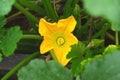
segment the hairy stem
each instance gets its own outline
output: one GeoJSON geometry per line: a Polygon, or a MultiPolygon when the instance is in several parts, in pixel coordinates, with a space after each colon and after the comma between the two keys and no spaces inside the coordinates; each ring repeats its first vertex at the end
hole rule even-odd
{"type": "Polygon", "coordinates": [[[42,37],[39,35],[26,34],[24,35],[23,35],[22,39],[38,39],[42,40],[42,37]]]}
{"type": "Polygon", "coordinates": [[[16,71],[18,71],[21,67],[27,63],[32,59],[39,55],[39,52],[36,52],[30,55],[24,59],[19,63],[11,70],[4,76],[3,77],[1,80],[8,80],[12,75],[16,73],[16,71]]]}
{"type": "Polygon", "coordinates": [[[115,34],[116,41],[116,45],[119,45],[119,38],[118,31],[116,31],[115,34]]]}

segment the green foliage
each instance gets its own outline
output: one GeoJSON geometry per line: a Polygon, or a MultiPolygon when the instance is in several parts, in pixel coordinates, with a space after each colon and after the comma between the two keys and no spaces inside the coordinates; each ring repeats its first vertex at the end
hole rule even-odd
{"type": "Polygon", "coordinates": [[[38,18],[37,18],[28,11],[16,1],[14,4],[15,7],[19,10],[27,17],[30,22],[34,23],[34,24],[39,22],[38,18]]]}
{"type": "Polygon", "coordinates": [[[18,80],[57,80],[55,79],[60,80],[72,80],[72,76],[71,72],[67,69],[61,66],[58,62],[54,61],[50,61],[46,62],[42,60],[36,59],[34,60],[33,60],[25,67],[23,67],[20,71],[19,69],[18,76],[18,80]]]}
{"type": "Polygon", "coordinates": [[[71,61],[72,65],[71,66],[72,71],[74,75],[77,75],[82,72],[82,71],[84,67],[83,68],[84,64],[82,63],[86,62],[85,63],[90,60],[84,61],[84,59],[92,57],[97,54],[103,51],[100,49],[101,50],[97,49],[103,44],[104,40],[94,39],[86,46],[83,42],[79,42],[78,44],[72,46],[72,50],[71,51],[67,56],[67,58],[72,58],[71,61]]]}
{"type": "Polygon", "coordinates": [[[5,18],[1,16],[0,17],[0,29],[4,26],[6,22],[6,18],[5,18]]]}
{"type": "Polygon", "coordinates": [[[72,15],[73,10],[75,6],[78,2],[78,0],[66,0],[66,1],[63,11],[63,17],[65,18],[71,15],[72,15]]]}
{"type": "MultiPolygon", "coordinates": [[[[99,56],[99,58],[97,57],[94,58],[91,62],[87,63],[87,64],[84,71],[81,76],[81,80],[119,80],[120,78],[119,74],[120,76],[120,68],[119,70],[120,64],[119,65],[120,57],[119,59],[120,53],[120,48],[119,50],[115,51],[117,50],[114,50],[110,53],[109,53],[104,56],[100,58],[99,56]]],[[[115,48],[113,45],[111,48],[115,48]]],[[[108,51],[111,49],[107,49],[108,51]]]]}
{"type": "Polygon", "coordinates": [[[91,37],[95,39],[101,37],[101,35],[104,35],[106,31],[107,32],[110,28],[110,24],[105,25],[103,24],[106,24],[106,21],[102,21],[98,23],[96,24],[98,25],[95,25],[97,31],[98,27],[102,28],[101,27],[101,26],[105,26],[103,28],[98,30],[99,31],[95,33],[95,34],[91,37]]]}
{"type": "Polygon", "coordinates": [[[2,60],[2,54],[0,52],[0,63],[2,60]]]}
{"type": "Polygon", "coordinates": [[[94,57],[96,55],[101,54],[104,50],[104,40],[98,39],[92,39],[91,42],[89,42],[88,46],[87,44],[86,57],[90,58],[88,57],[94,57]]]}
{"type": "Polygon", "coordinates": [[[18,72],[18,79],[21,80],[75,80],[118,80],[120,79],[119,75],[120,71],[119,67],[120,67],[119,63],[120,59],[119,60],[120,53],[119,40],[118,36],[119,32],[117,32],[116,36],[114,36],[114,31],[119,31],[120,31],[120,1],[118,0],[64,0],[0,0],[0,61],[2,61],[2,57],[4,56],[8,57],[13,54],[14,54],[14,51],[21,53],[34,53],[27,57],[19,63],[2,78],[2,80],[6,80],[10,78],[17,70],[18,72]],[[65,19],[72,15],[76,18],[77,24],[73,33],[78,39],[79,43],[71,46],[71,50],[67,56],[67,58],[71,59],[71,63],[66,66],[68,67],[62,67],[59,63],[55,61],[54,57],[54,53],[51,55],[53,60],[48,60],[49,55],[48,54],[40,56],[41,57],[47,60],[46,62],[42,60],[37,59],[33,61],[32,59],[34,58],[41,54],[39,54],[39,48],[41,43],[43,39],[43,37],[39,36],[38,30],[39,22],[40,18],[45,18],[47,21],[52,22],[56,22],[60,19],[64,18],[65,19]],[[20,69],[20,67],[21,67],[30,61],[32,60],[32,61],[27,65],[20,69]],[[116,45],[108,45],[112,43],[114,43],[116,38],[116,45]],[[23,26],[12,26],[14,25],[18,25],[17,23],[23,24],[21,25],[23,26]],[[86,11],[90,14],[92,15],[87,15],[86,11]],[[27,18],[27,20],[21,20],[21,18],[23,19],[27,18]],[[112,25],[112,31],[110,28],[112,25]],[[108,46],[106,49],[104,47],[108,46]],[[11,7],[13,6],[14,8],[11,7]]]}
{"type": "Polygon", "coordinates": [[[115,45],[110,45],[104,50],[103,54],[107,54],[112,53],[116,51],[119,51],[120,49],[120,47],[115,45]]]}
{"type": "Polygon", "coordinates": [[[100,46],[100,45],[104,43],[104,40],[96,39],[92,39],[90,43],[89,42],[88,47],[92,47],[96,48],[100,46]]]}
{"type": "Polygon", "coordinates": [[[17,47],[16,51],[22,53],[27,53],[25,52],[29,53],[34,52],[39,50],[39,48],[41,40],[39,39],[35,40],[37,39],[23,39],[23,38],[22,36],[22,41],[21,39],[17,45],[17,47]]]}
{"type": "MultiPolygon", "coordinates": [[[[76,4],[73,10],[73,13],[72,13],[76,19],[81,19],[80,18],[80,14],[81,10],[79,5],[77,4],[76,4]]],[[[79,20],[77,20],[77,21],[78,21],[79,20]]]]}
{"type": "Polygon", "coordinates": [[[100,1],[94,0],[84,0],[83,3],[84,1],[84,6],[87,11],[94,16],[99,17],[99,16],[103,17],[107,19],[111,22],[112,22],[112,29],[115,31],[120,31],[120,24],[119,19],[120,21],[120,14],[119,16],[120,12],[120,0],[113,0],[115,1],[111,0],[98,0],[100,1]]]}
{"type": "Polygon", "coordinates": [[[29,0],[18,0],[18,2],[24,6],[28,7],[29,9],[34,11],[40,14],[45,15],[45,13],[44,9],[39,6],[34,2],[29,0]]]}
{"type": "Polygon", "coordinates": [[[50,0],[42,0],[43,5],[45,10],[46,15],[54,21],[58,21],[58,16],[56,12],[51,4],[50,0]]]}
{"type": "Polygon", "coordinates": [[[79,41],[79,43],[75,45],[72,46],[72,50],[71,51],[67,56],[69,58],[71,58],[72,55],[72,58],[83,56],[81,55],[84,53],[85,45],[84,43],[79,41]]]}
{"type": "Polygon", "coordinates": [[[77,22],[76,28],[74,32],[77,32],[75,33],[79,36],[78,32],[80,31],[81,23],[81,19],[80,14],[81,10],[79,5],[77,4],[76,4],[72,12],[72,14],[75,18],[77,22]]]}
{"type": "Polygon", "coordinates": [[[21,39],[22,35],[22,32],[18,26],[14,26],[16,27],[13,27],[9,29],[8,30],[5,34],[6,35],[1,35],[4,37],[0,37],[3,39],[0,39],[1,40],[0,45],[0,49],[5,56],[11,56],[9,55],[13,54],[14,51],[17,47],[17,42],[21,39]]]}
{"type": "Polygon", "coordinates": [[[85,53],[84,49],[85,51],[85,44],[81,42],[80,42],[77,44],[72,46],[72,50],[71,51],[67,56],[68,58],[72,58],[71,63],[73,64],[71,65],[73,74],[76,75],[81,72],[81,62],[83,59],[83,54],[85,53]]]}
{"type": "Polygon", "coordinates": [[[7,15],[10,11],[15,0],[0,0],[0,16],[2,16],[7,15]]]}

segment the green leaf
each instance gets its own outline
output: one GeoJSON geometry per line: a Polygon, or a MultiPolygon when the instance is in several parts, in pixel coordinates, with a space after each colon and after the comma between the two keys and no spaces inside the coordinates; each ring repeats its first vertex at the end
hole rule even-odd
{"type": "Polygon", "coordinates": [[[71,52],[69,52],[69,55],[68,53],[67,58],[71,58],[72,56],[72,58],[80,56],[82,56],[82,55],[84,52],[86,46],[85,45],[85,44],[79,41],[78,44],[72,46],[71,52]]]}
{"type": "Polygon", "coordinates": [[[85,51],[85,47],[86,47],[84,43],[80,42],[77,44],[72,46],[71,52],[67,55],[67,58],[73,58],[71,60],[72,66],[71,64],[72,68],[71,66],[72,72],[75,76],[76,75],[80,73],[81,71],[81,63],[83,59],[83,55],[85,51]]]}
{"type": "Polygon", "coordinates": [[[15,0],[0,0],[0,16],[2,16],[7,15],[10,11],[15,0]]]}
{"type": "Polygon", "coordinates": [[[0,16],[0,30],[2,26],[3,27],[4,26],[6,22],[6,18],[5,18],[2,16],[0,16]]]}
{"type": "Polygon", "coordinates": [[[1,49],[3,54],[6,56],[11,56],[9,55],[13,54],[14,51],[17,47],[17,42],[21,39],[22,35],[22,30],[21,32],[20,27],[16,26],[11,28],[6,32],[6,33],[3,38],[2,40],[1,38],[0,49],[1,49]]]}
{"type": "Polygon", "coordinates": [[[113,22],[111,28],[112,26],[112,30],[116,31],[120,31],[120,23],[116,22],[113,22]]]}
{"type": "Polygon", "coordinates": [[[99,24],[99,26],[95,26],[98,31],[97,30],[95,34],[94,33],[92,37],[93,39],[98,38],[104,35],[106,35],[104,34],[108,31],[106,30],[109,30],[111,25],[110,24],[106,24],[107,22],[103,20],[103,21],[98,22],[97,25],[99,24]],[[100,26],[105,26],[101,29],[97,28],[100,27],[102,27],[100,26]],[[104,25],[105,24],[107,25],[104,25]],[[98,29],[99,29],[100,30],[98,30],[98,29]]]}
{"type": "Polygon", "coordinates": [[[104,50],[103,54],[114,53],[112,52],[120,50],[120,47],[119,47],[115,45],[110,45],[104,50]]]}
{"type": "Polygon", "coordinates": [[[5,30],[4,29],[0,29],[0,45],[1,43],[3,38],[5,34],[5,30]]]}
{"type": "Polygon", "coordinates": [[[81,19],[80,14],[81,10],[79,5],[77,3],[74,8],[72,13],[75,18],[77,22],[77,23],[74,33],[75,31],[78,36],[79,34],[79,33],[81,25],[81,19]]]}
{"type": "Polygon", "coordinates": [[[65,18],[71,16],[74,8],[75,6],[79,1],[80,0],[66,0],[66,2],[63,10],[63,14],[62,18],[65,18]]]}
{"type": "Polygon", "coordinates": [[[91,14],[96,17],[100,17],[98,16],[103,17],[107,19],[111,22],[113,26],[112,25],[112,29],[116,31],[120,31],[120,21],[119,23],[120,17],[120,0],[98,0],[100,1],[94,0],[83,0],[85,9],[91,14]]]}
{"type": "Polygon", "coordinates": [[[72,13],[73,7],[72,6],[73,0],[66,0],[66,3],[64,7],[63,14],[64,18],[65,18],[71,15],[72,13]]]}
{"type": "Polygon", "coordinates": [[[37,18],[27,10],[17,2],[17,0],[16,1],[14,4],[15,7],[25,15],[30,23],[30,27],[32,27],[36,32],[37,30],[37,28],[35,24],[38,24],[39,20],[38,18],[37,18]]]}
{"type": "Polygon", "coordinates": [[[88,47],[94,47],[95,48],[99,46],[104,43],[104,40],[96,39],[92,39],[90,43],[89,42],[88,47]]]}
{"type": "Polygon", "coordinates": [[[0,63],[2,60],[2,54],[0,52],[0,63]]]}
{"type": "Polygon", "coordinates": [[[120,50],[113,50],[112,53],[109,53],[104,56],[99,58],[97,57],[94,58],[91,62],[87,63],[87,64],[84,71],[81,76],[81,80],[119,80],[120,78],[120,57],[119,59],[120,55],[120,50]]]}
{"type": "Polygon", "coordinates": [[[73,14],[75,17],[76,18],[80,18],[80,14],[81,10],[79,5],[77,4],[76,4],[73,10],[73,14]]]}
{"type": "Polygon", "coordinates": [[[37,59],[33,60],[28,64],[28,65],[24,67],[20,70],[19,69],[18,76],[18,80],[72,80],[72,73],[67,69],[61,66],[58,62],[52,61],[45,62],[45,61],[37,59]]]}
{"type": "Polygon", "coordinates": [[[38,24],[39,20],[38,18],[37,18],[28,11],[16,1],[14,4],[14,6],[24,14],[31,23],[31,25],[32,25],[34,30],[37,30],[37,26],[36,28],[35,24],[38,24]],[[34,27],[33,25],[34,23],[34,27]]]}
{"type": "Polygon", "coordinates": [[[21,0],[17,1],[21,3],[19,4],[21,4],[29,8],[29,9],[34,11],[40,14],[44,15],[45,14],[44,9],[39,6],[34,2],[36,1],[33,2],[29,0],[21,0]]]}
{"type": "Polygon", "coordinates": [[[51,3],[50,0],[41,0],[41,1],[43,4],[44,9],[46,13],[46,15],[54,21],[58,21],[58,16],[51,3]]]}

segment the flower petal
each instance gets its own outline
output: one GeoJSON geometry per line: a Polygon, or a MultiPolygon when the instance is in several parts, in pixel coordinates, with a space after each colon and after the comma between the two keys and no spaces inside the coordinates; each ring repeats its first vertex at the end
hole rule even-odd
{"type": "Polygon", "coordinates": [[[67,63],[71,60],[66,58],[67,56],[67,55],[71,49],[70,47],[61,47],[63,48],[57,47],[59,48],[54,48],[53,50],[58,60],[58,62],[64,66],[68,64],[67,63]]]}
{"type": "Polygon", "coordinates": [[[46,37],[44,37],[44,39],[40,46],[40,53],[43,54],[47,52],[52,49],[53,49],[53,47],[52,40],[50,38],[46,37]]]}
{"type": "Polygon", "coordinates": [[[78,39],[71,33],[67,33],[66,36],[67,42],[66,40],[66,45],[69,45],[70,46],[78,43],[78,39]]]}
{"type": "Polygon", "coordinates": [[[58,25],[59,27],[63,27],[63,30],[66,31],[72,32],[75,28],[76,24],[76,21],[74,17],[72,16],[71,16],[66,19],[62,19],[58,21],[58,25]]]}
{"type": "Polygon", "coordinates": [[[55,23],[51,23],[47,22],[44,18],[41,18],[39,24],[39,34],[40,32],[41,36],[45,36],[45,35],[47,31],[47,30],[52,31],[54,31],[52,29],[58,25],[55,23]]]}

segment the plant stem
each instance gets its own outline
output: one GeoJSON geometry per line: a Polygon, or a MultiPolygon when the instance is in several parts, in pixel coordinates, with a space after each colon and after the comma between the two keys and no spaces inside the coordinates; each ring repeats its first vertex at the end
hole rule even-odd
{"type": "Polygon", "coordinates": [[[46,12],[46,15],[54,21],[57,22],[58,20],[58,15],[55,11],[53,7],[52,8],[51,0],[41,0],[41,1],[43,4],[43,6],[46,12]]]}
{"type": "MultiPolygon", "coordinates": [[[[37,24],[39,21],[37,18],[28,11],[23,7],[16,1],[15,0],[14,6],[24,14],[28,19],[29,20],[37,24]]],[[[32,27],[36,30],[37,30],[36,27],[32,27]]]]}
{"type": "Polygon", "coordinates": [[[95,18],[91,17],[91,22],[90,26],[88,39],[88,43],[91,42],[92,36],[93,31],[94,19],[95,18]]]}
{"type": "Polygon", "coordinates": [[[111,34],[107,32],[106,31],[106,36],[110,38],[114,43],[115,41],[115,37],[111,34]]]}
{"type": "Polygon", "coordinates": [[[7,80],[15,73],[17,73],[15,72],[23,66],[23,65],[27,63],[32,59],[39,55],[39,52],[36,52],[27,57],[19,63],[11,70],[4,76],[3,77],[1,80],[7,80]]]}
{"type": "MultiPolygon", "coordinates": [[[[8,23],[10,21],[14,18],[23,13],[20,11],[19,11],[15,13],[8,17],[7,18],[8,23]]],[[[26,10],[29,10],[27,7],[26,10]]]]}
{"type": "Polygon", "coordinates": [[[80,80],[80,75],[77,75],[76,78],[76,80],[80,80]]]}
{"type": "Polygon", "coordinates": [[[119,45],[119,38],[118,31],[115,32],[116,41],[116,45],[119,45]]]}
{"type": "Polygon", "coordinates": [[[16,13],[8,17],[7,20],[8,22],[12,20],[14,18],[21,14],[20,10],[19,12],[16,13]]]}
{"type": "Polygon", "coordinates": [[[50,50],[50,53],[52,57],[55,61],[58,61],[57,58],[54,53],[53,50],[50,50]]]}
{"type": "Polygon", "coordinates": [[[22,39],[38,39],[42,40],[42,37],[39,35],[26,34],[27,35],[23,35],[22,39]]]}

